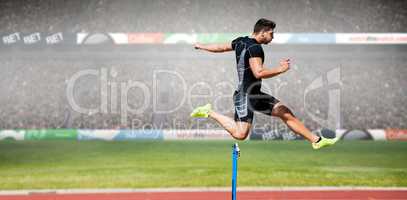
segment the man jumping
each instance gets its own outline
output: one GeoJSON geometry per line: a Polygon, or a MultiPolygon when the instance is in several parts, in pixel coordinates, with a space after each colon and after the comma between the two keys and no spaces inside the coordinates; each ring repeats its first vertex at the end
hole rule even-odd
{"type": "Polygon", "coordinates": [[[230,133],[233,138],[240,140],[246,139],[250,131],[255,111],[271,116],[279,117],[293,132],[302,136],[309,141],[314,149],[318,149],[332,145],[337,142],[337,138],[331,139],[320,137],[314,134],[308,129],[303,124],[300,120],[296,118],[289,108],[272,96],[265,93],[261,92],[261,83],[263,78],[271,78],[287,71],[290,67],[290,59],[281,60],[279,66],[274,68],[268,69],[263,66],[264,60],[264,53],[261,44],[269,44],[272,40],[276,24],[272,21],[262,18],[257,21],[254,27],[252,37],[238,37],[230,43],[224,44],[211,44],[209,45],[195,44],[194,48],[216,53],[231,51],[234,50],[236,55],[238,78],[239,81],[237,90],[234,93],[233,98],[235,109],[234,119],[227,117],[212,110],[210,104],[196,108],[191,114],[192,117],[206,118],[209,117],[215,120],[230,133]]]}

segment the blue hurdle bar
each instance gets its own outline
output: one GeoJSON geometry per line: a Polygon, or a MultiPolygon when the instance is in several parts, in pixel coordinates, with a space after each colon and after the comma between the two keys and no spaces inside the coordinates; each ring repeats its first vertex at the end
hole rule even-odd
{"type": "Polygon", "coordinates": [[[240,155],[240,151],[239,147],[237,143],[236,142],[233,146],[232,157],[233,161],[232,172],[232,200],[236,200],[236,195],[237,177],[237,167],[238,169],[237,163],[239,162],[237,162],[240,155]]]}

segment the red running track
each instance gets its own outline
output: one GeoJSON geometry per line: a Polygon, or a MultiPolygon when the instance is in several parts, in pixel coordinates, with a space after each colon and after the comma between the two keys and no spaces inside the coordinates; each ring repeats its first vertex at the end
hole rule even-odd
{"type": "MultiPolygon", "coordinates": [[[[232,198],[230,192],[214,192],[210,191],[208,192],[135,192],[113,193],[92,193],[70,194],[43,193],[24,195],[0,195],[0,200],[227,200],[232,198]]],[[[407,199],[407,190],[339,190],[331,191],[327,190],[321,191],[314,190],[316,191],[258,191],[252,192],[248,191],[238,192],[237,196],[237,200],[288,200],[299,199],[304,200],[309,199],[348,200],[398,200],[407,199]]]]}

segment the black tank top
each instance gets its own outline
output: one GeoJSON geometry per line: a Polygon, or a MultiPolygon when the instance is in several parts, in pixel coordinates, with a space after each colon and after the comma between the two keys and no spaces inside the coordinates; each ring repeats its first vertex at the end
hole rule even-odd
{"type": "Polygon", "coordinates": [[[260,93],[261,85],[262,80],[255,77],[250,67],[249,62],[249,58],[255,57],[259,57],[262,59],[262,63],[264,63],[264,52],[261,45],[255,39],[247,37],[239,37],[232,41],[232,47],[235,51],[237,66],[238,79],[239,81],[237,88],[237,91],[251,94],[255,94],[260,93]]]}

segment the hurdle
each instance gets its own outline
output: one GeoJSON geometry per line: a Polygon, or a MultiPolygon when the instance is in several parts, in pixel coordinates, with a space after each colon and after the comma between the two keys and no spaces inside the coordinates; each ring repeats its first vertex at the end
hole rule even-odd
{"type": "Polygon", "coordinates": [[[236,195],[237,177],[237,173],[238,165],[237,167],[238,161],[239,156],[240,158],[240,151],[239,147],[237,143],[236,142],[233,146],[232,157],[232,200],[236,200],[236,195]]]}

